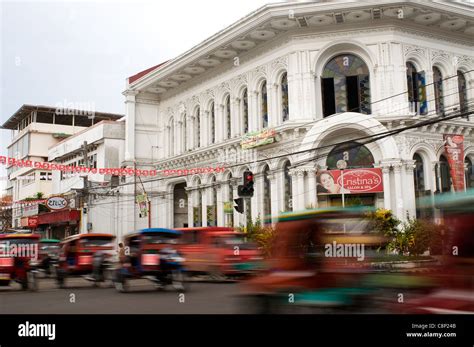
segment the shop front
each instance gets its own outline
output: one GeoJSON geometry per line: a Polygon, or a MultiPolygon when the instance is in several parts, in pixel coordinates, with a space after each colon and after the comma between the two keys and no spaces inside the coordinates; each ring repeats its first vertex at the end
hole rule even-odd
{"type": "Polygon", "coordinates": [[[41,231],[44,237],[48,238],[61,239],[71,235],[77,234],[79,231],[80,211],[76,209],[64,209],[66,210],[55,211],[42,214],[38,215],[38,227],[41,231]]]}

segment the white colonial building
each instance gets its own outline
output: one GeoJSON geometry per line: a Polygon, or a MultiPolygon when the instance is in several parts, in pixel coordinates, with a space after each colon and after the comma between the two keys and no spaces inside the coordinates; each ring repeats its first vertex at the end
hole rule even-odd
{"type": "MultiPolygon", "coordinates": [[[[237,185],[242,183],[242,173],[247,169],[255,173],[255,192],[250,205],[252,219],[275,216],[284,211],[341,204],[342,194],[325,191],[321,171],[336,169],[341,161],[348,168],[379,168],[383,190],[345,195],[345,203],[361,203],[392,209],[401,219],[418,214],[414,197],[453,189],[444,148],[443,134],[464,135],[465,184],[473,187],[474,134],[472,117],[448,117],[472,110],[474,79],[474,7],[459,2],[382,0],[358,2],[354,1],[285,3],[264,6],[174,59],[130,77],[124,95],[126,99],[126,137],[124,166],[158,170],[224,166],[225,172],[169,177],[143,178],[138,189],[146,191],[151,200],[151,226],[171,227],[201,225],[241,225],[245,219],[228,204],[237,198],[237,185]],[[374,140],[374,136],[429,120],[435,121],[416,128],[374,140]],[[440,122],[435,120],[443,114],[447,119],[440,122]]],[[[131,230],[147,225],[147,219],[138,217],[138,211],[126,196],[138,188],[130,178],[121,187],[125,209],[121,215],[124,230],[131,230]]]]}

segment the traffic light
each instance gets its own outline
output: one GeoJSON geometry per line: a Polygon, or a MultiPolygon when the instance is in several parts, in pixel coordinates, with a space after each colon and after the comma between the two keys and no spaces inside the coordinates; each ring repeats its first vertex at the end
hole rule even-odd
{"type": "Polygon", "coordinates": [[[243,174],[243,185],[239,186],[238,187],[238,192],[239,196],[244,197],[252,197],[254,192],[254,187],[253,189],[254,183],[254,176],[252,172],[250,171],[245,171],[243,174]]]}
{"type": "Polygon", "coordinates": [[[235,208],[237,212],[242,213],[244,212],[244,202],[243,198],[237,198],[239,199],[234,199],[234,201],[237,205],[233,207],[235,208]]]}

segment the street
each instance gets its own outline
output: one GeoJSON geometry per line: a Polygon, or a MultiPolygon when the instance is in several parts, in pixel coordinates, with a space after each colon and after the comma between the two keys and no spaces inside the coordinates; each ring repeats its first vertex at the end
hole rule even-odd
{"type": "Polygon", "coordinates": [[[214,283],[194,282],[190,283],[190,290],[184,294],[184,303],[183,297],[179,297],[179,293],[170,288],[164,291],[156,291],[152,282],[145,280],[135,280],[130,283],[130,291],[126,293],[118,293],[110,284],[102,284],[100,288],[94,288],[90,282],[80,278],[68,279],[65,289],[58,289],[52,279],[41,279],[38,292],[21,291],[19,285],[15,284],[9,287],[0,287],[0,314],[143,314],[222,314],[243,313],[238,310],[238,283],[214,283]]]}

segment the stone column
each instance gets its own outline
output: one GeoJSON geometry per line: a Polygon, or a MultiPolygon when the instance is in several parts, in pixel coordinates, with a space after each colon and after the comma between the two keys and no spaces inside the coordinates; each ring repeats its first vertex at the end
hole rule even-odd
{"type": "Polygon", "coordinates": [[[238,98],[232,98],[231,101],[231,125],[232,123],[231,136],[233,138],[238,136],[241,134],[242,124],[240,104],[240,99],[238,98]]]}
{"type": "Polygon", "coordinates": [[[380,167],[382,167],[383,178],[384,194],[384,208],[390,210],[392,209],[391,202],[391,193],[390,172],[390,165],[388,164],[384,164],[380,167]]]}
{"type": "Polygon", "coordinates": [[[308,204],[312,206],[312,208],[317,208],[318,206],[317,193],[317,189],[316,174],[317,170],[314,168],[307,168],[306,171],[307,175],[308,189],[307,194],[308,192],[308,204]]]}
{"type": "Polygon", "coordinates": [[[254,174],[254,195],[251,199],[251,207],[252,212],[251,214],[253,222],[259,217],[263,222],[264,214],[264,208],[263,204],[264,192],[264,177],[262,173],[254,174]]]}
{"type": "Polygon", "coordinates": [[[406,178],[406,187],[403,191],[403,198],[406,203],[406,210],[410,218],[416,218],[416,198],[414,180],[414,170],[416,167],[416,160],[406,160],[404,164],[405,164],[406,178]]]}
{"type": "Polygon", "coordinates": [[[292,211],[296,211],[298,209],[297,206],[298,190],[297,177],[297,173],[295,169],[290,169],[290,170],[289,174],[291,178],[292,190],[291,188],[292,193],[291,200],[291,204],[292,208],[291,209],[292,211]]]}
{"type": "Polygon", "coordinates": [[[196,198],[195,193],[195,189],[192,187],[186,187],[185,189],[188,199],[187,197],[188,217],[188,225],[189,227],[193,227],[193,211],[194,203],[196,198]]]}
{"type": "MultiPolygon", "coordinates": [[[[239,213],[234,209],[233,210],[233,215],[234,227],[238,227],[241,225],[245,225],[244,220],[244,215],[239,213]]],[[[240,181],[241,183],[241,178],[232,178],[230,184],[231,184],[230,189],[232,189],[233,195],[233,199],[237,199],[238,197],[238,186],[240,181]]],[[[234,201],[232,201],[232,205],[234,205],[234,201]]]]}
{"type": "Polygon", "coordinates": [[[406,216],[404,212],[405,204],[403,200],[403,192],[404,188],[402,185],[402,170],[403,164],[400,162],[396,162],[392,164],[394,172],[395,188],[395,212],[397,216],[400,220],[406,220],[406,216]]]}
{"type": "Polygon", "coordinates": [[[225,200],[225,185],[220,182],[219,183],[216,187],[217,191],[217,201],[215,202],[216,206],[216,225],[219,226],[225,226],[224,202],[225,200]]]}
{"type": "Polygon", "coordinates": [[[272,171],[268,176],[268,178],[270,182],[270,196],[271,206],[272,224],[275,222],[281,210],[280,206],[282,201],[281,200],[279,192],[278,177],[278,171],[272,171]]]}
{"type": "Polygon", "coordinates": [[[433,80],[433,72],[431,67],[429,71],[425,71],[425,82],[426,98],[428,106],[428,115],[436,115],[436,107],[434,87],[433,80]]]}

